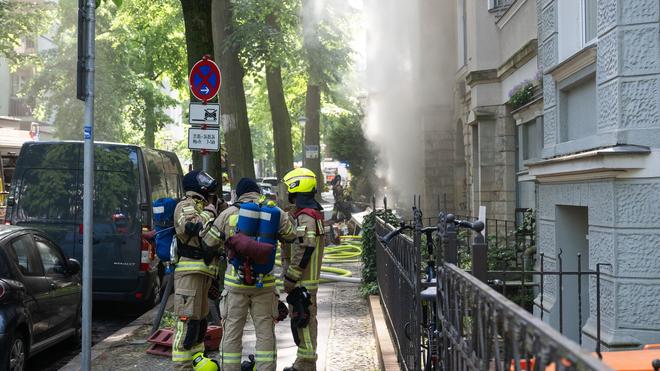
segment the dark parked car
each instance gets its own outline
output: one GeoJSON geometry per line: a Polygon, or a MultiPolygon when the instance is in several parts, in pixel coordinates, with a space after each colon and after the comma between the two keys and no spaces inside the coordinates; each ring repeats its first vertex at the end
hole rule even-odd
{"type": "MultiPolygon", "coordinates": [[[[93,224],[93,300],[141,303],[148,307],[159,301],[161,276],[158,269],[158,262],[149,244],[142,244],[142,229],[153,229],[153,201],[166,197],[179,199],[183,196],[182,185],[182,170],[178,159],[174,153],[125,144],[95,143],[94,159],[95,163],[93,224]]],[[[75,258],[82,262],[83,238],[82,220],[83,216],[82,200],[83,192],[83,142],[28,142],[23,145],[17,162],[8,203],[8,219],[12,225],[28,226],[42,230],[58,244],[68,256],[75,258]]]]}
{"type": "Polygon", "coordinates": [[[80,263],[73,259],[66,259],[60,248],[42,232],[31,228],[2,225],[0,229],[0,370],[23,371],[28,357],[72,336],[78,338],[80,334],[81,296],[80,263]]]}

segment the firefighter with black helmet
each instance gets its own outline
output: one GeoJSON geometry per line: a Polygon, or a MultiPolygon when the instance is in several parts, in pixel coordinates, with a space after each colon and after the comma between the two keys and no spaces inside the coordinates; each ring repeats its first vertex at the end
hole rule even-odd
{"type": "Polygon", "coordinates": [[[174,278],[175,300],[174,298],[175,312],[177,317],[172,348],[172,360],[178,370],[193,370],[193,355],[204,351],[203,341],[207,326],[206,318],[209,311],[208,291],[218,274],[218,266],[219,252],[216,248],[210,248],[203,243],[202,239],[216,216],[215,206],[209,203],[209,198],[218,188],[217,181],[204,171],[191,171],[184,176],[183,181],[185,196],[177,205],[174,214],[174,224],[176,233],[177,243],[174,278]]]}
{"type": "Polygon", "coordinates": [[[295,205],[295,209],[292,214],[297,223],[297,241],[282,251],[284,291],[288,293],[287,301],[290,305],[291,326],[295,343],[298,347],[296,360],[293,365],[284,369],[291,371],[316,371],[317,352],[317,302],[316,295],[320,279],[320,270],[323,256],[324,244],[324,229],[321,205],[315,200],[316,188],[316,176],[311,170],[304,168],[298,168],[286,174],[283,179],[287,187],[289,202],[295,205]]]}

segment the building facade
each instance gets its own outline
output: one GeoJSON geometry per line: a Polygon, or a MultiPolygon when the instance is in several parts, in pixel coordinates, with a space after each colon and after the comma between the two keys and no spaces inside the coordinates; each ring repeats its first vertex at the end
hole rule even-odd
{"type": "MultiPolygon", "coordinates": [[[[419,80],[429,84],[445,84],[451,78],[452,102],[448,105],[443,94],[437,94],[435,105],[425,100],[421,121],[425,154],[424,181],[424,210],[447,210],[477,216],[480,206],[486,206],[487,218],[515,220],[517,209],[535,209],[538,251],[537,270],[543,253],[543,270],[552,271],[596,270],[600,268],[602,344],[611,349],[660,342],[660,178],[660,3],[656,0],[533,0],[491,1],[457,0],[421,7],[422,34],[446,35],[441,40],[425,37],[443,46],[442,52],[433,58],[422,76],[435,72],[439,76],[419,80]],[[446,39],[455,39],[455,45],[446,45],[446,39]]],[[[543,295],[536,296],[535,314],[590,350],[595,348],[598,286],[595,275],[581,278],[566,276],[560,289],[556,275],[543,281],[543,295]],[[582,288],[581,304],[578,300],[578,287],[582,288]]]]}
{"type": "MultiPolygon", "coordinates": [[[[655,0],[537,0],[539,24],[539,66],[543,74],[543,146],[540,159],[527,163],[529,173],[537,182],[537,225],[539,250],[547,256],[545,270],[558,269],[557,255],[562,252],[565,261],[574,261],[578,253],[592,271],[601,263],[601,309],[604,345],[608,348],[632,347],[660,341],[660,268],[660,118],[660,3],[655,0]]],[[[592,349],[596,332],[596,280],[593,276],[583,282],[588,288],[588,304],[583,313],[588,322],[572,337],[592,349]]],[[[546,317],[555,327],[559,320],[558,281],[552,280],[543,285],[546,317]]],[[[574,317],[575,312],[565,300],[564,313],[574,317]]],[[[563,264],[563,270],[575,269],[574,263],[563,264]]],[[[565,288],[575,284],[575,280],[563,283],[565,288]]]]}

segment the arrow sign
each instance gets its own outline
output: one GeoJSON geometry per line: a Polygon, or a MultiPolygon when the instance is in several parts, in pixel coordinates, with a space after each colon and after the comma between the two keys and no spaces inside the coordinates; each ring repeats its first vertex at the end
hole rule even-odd
{"type": "Polygon", "coordinates": [[[221,73],[216,63],[208,56],[204,56],[201,60],[195,63],[190,72],[189,79],[189,83],[192,94],[198,99],[204,102],[206,102],[214,98],[217,94],[221,85],[221,73]]]}

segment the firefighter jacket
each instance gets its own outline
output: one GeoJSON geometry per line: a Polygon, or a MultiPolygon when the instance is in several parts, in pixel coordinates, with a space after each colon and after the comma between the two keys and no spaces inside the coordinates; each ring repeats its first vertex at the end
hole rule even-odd
{"type": "Polygon", "coordinates": [[[296,282],[298,286],[304,286],[310,293],[315,294],[318,288],[320,279],[320,271],[323,257],[324,247],[324,230],[323,221],[321,216],[313,217],[305,213],[301,213],[297,212],[296,220],[297,224],[296,233],[297,237],[294,243],[288,245],[282,255],[284,275],[284,279],[296,282]]]}
{"type": "MultiPolygon", "coordinates": [[[[255,192],[249,192],[240,196],[236,202],[221,213],[215,220],[213,224],[205,235],[203,241],[209,246],[223,246],[226,239],[234,235],[238,221],[240,208],[240,204],[253,202],[252,203],[262,204],[268,202],[265,197],[255,192]]],[[[295,228],[291,218],[288,213],[281,211],[278,239],[283,242],[290,242],[296,239],[296,235],[295,228]]],[[[255,285],[246,285],[242,283],[233,265],[228,264],[224,280],[225,288],[232,290],[251,290],[255,289],[255,285]]],[[[276,284],[276,280],[272,272],[263,278],[263,287],[269,287],[274,288],[276,284]]]]}
{"type": "MultiPolygon", "coordinates": [[[[208,229],[215,216],[213,212],[204,209],[208,204],[204,197],[196,192],[188,191],[184,199],[177,204],[174,214],[174,225],[176,233],[178,247],[178,251],[188,248],[204,249],[201,239],[208,229]],[[188,235],[186,232],[186,224],[190,222],[194,224],[201,223],[202,227],[201,231],[196,235],[188,235]]],[[[179,259],[175,269],[177,273],[185,274],[190,273],[200,273],[208,275],[212,277],[216,277],[218,272],[218,259],[216,255],[207,265],[203,259],[195,259],[179,255],[179,259]]]]}

